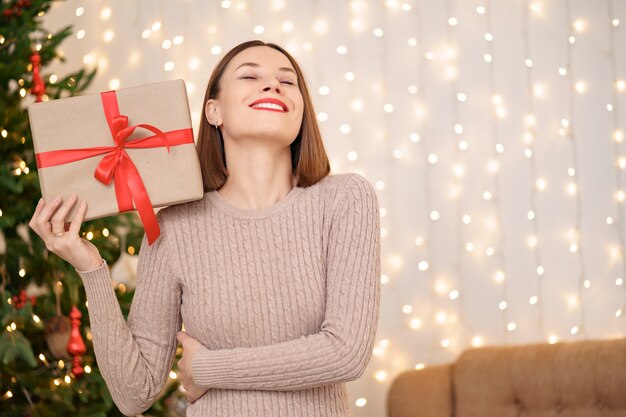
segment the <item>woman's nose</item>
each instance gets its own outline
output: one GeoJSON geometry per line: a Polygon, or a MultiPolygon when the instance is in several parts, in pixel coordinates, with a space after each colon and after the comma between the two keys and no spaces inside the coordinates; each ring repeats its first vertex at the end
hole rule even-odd
{"type": "Polygon", "coordinates": [[[277,79],[272,79],[268,81],[266,86],[263,89],[263,91],[267,91],[271,89],[276,89],[277,92],[279,92],[279,88],[280,84],[277,79]]]}

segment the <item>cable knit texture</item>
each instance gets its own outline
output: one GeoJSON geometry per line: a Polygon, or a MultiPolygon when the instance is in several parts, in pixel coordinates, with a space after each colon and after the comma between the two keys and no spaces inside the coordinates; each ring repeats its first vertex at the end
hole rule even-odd
{"type": "Polygon", "coordinates": [[[177,344],[176,335],[183,323],[186,331],[204,346],[193,356],[192,373],[195,383],[209,390],[187,409],[187,417],[340,417],[353,416],[345,383],[360,378],[370,361],[378,323],[380,298],[380,244],[379,205],[375,190],[364,177],[356,173],[330,175],[308,188],[295,187],[273,206],[252,210],[235,207],[223,199],[216,191],[205,193],[203,199],[161,209],[157,214],[162,236],[150,247],[144,235],[139,255],[136,289],[127,321],[123,317],[106,262],[93,271],[77,271],[84,282],[97,364],[120,411],[129,416],[142,413],[154,403],[165,385],[174,361],[177,344]]]}

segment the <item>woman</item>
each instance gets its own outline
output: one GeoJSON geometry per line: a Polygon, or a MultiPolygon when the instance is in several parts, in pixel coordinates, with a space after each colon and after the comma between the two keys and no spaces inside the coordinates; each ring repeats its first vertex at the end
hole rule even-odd
{"type": "Polygon", "coordinates": [[[116,404],[125,415],[141,414],[157,399],[166,382],[174,360],[178,340],[184,346],[178,372],[189,401],[187,416],[352,416],[345,383],[360,378],[370,360],[379,315],[380,281],[379,206],[374,188],[360,174],[331,174],[309,94],[300,68],[290,54],[276,44],[252,41],[235,46],[217,65],[208,84],[198,142],[205,192],[202,200],[167,207],[157,212],[161,237],[149,247],[144,236],[138,260],[137,284],[127,323],[124,319],[111,284],[109,269],[94,245],[78,236],[86,208],[84,200],[69,226],[63,221],[77,200],[76,195],[64,202],[39,203],[30,224],[51,251],[71,263],[84,281],[96,360],[116,404]],[[184,320],[185,332],[180,332],[184,320]]]}

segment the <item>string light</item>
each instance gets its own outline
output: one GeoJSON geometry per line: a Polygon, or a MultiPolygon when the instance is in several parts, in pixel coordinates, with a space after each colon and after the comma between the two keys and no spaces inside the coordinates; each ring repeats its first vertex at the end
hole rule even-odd
{"type": "Polygon", "coordinates": [[[543,6],[541,2],[537,1],[532,1],[528,6],[529,10],[530,10],[535,14],[538,16],[543,16],[543,6]]]}
{"type": "MultiPolygon", "coordinates": [[[[491,60],[486,60],[489,80],[489,96],[495,109],[494,116],[490,120],[491,155],[488,164],[488,171],[493,179],[492,186],[494,193],[485,192],[484,199],[492,202],[495,214],[495,228],[497,232],[497,247],[505,248],[505,236],[498,227],[502,222],[502,209],[500,198],[502,188],[499,167],[503,146],[500,142],[497,126],[498,119],[502,119],[505,114],[503,103],[503,98],[495,89],[495,63],[491,60]]],[[[504,330],[506,325],[509,321],[508,305],[509,293],[509,284],[506,278],[507,261],[503,250],[496,251],[492,249],[491,255],[495,254],[494,263],[497,269],[494,275],[495,282],[500,286],[500,299],[502,300],[499,304],[503,341],[508,341],[509,332],[504,330]]],[[[491,58],[494,53],[493,20],[491,1],[487,0],[486,5],[476,12],[485,15],[485,21],[486,31],[484,37],[488,54],[491,58]]],[[[472,345],[476,346],[473,340],[472,345]]]]}
{"type": "MultiPolygon", "coordinates": [[[[372,108],[380,108],[378,103],[382,103],[382,131],[374,132],[374,137],[378,136],[388,142],[390,150],[396,148],[393,137],[386,137],[386,132],[388,132],[391,125],[391,115],[393,111],[393,104],[390,100],[389,91],[376,83],[373,87],[374,97],[372,103],[372,108]]],[[[400,155],[396,152],[388,153],[385,159],[386,175],[389,181],[380,180],[375,182],[377,189],[385,192],[384,197],[394,198],[394,188],[385,186],[392,183],[394,162],[400,155]]],[[[382,29],[374,29],[374,34],[378,39],[374,41],[381,51],[382,77],[385,85],[389,85],[389,76],[387,62],[389,62],[387,54],[390,46],[388,37],[383,37],[382,29]]],[[[404,260],[395,250],[398,244],[394,233],[390,239],[385,239],[385,244],[394,255],[389,257],[389,263],[394,271],[400,270],[404,260]]],[[[389,10],[378,10],[374,11],[372,16],[373,24],[383,23],[388,28],[389,10]]],[[[356,65],[353,53],[354,49],[354,34],[351,33],[346,51],[349,58],[349,67],[352,71],[356,65]]],[[[393,221],[393,216],[388,216],[385,208],[385,221],[382,227],[382,237],[385,237],[387,229],[396,230],[393,221]]],[[[422,329],[422,320],[418,317],[413,317],[408,324],[412,330],[422,329]]],[[[375,379],[382,382],[388,378],[387,371],[380,371],[375,374],[375,379]]],[[[359,7],[354,3],[352,19],[358,19],[362,16],[359,7]]],[[[350,83],[350,92],[353,97],[359,89],[356,83],[350,83]]],[[[413,310],[411,304],[406,304],[404,308],[405,314],[411,314],[413,310]]],[[[353,138],[357,135],[351,135],[351,146],[356,147],[358,142],[353,138]]],[[[395,360],[390,363],[392,368],[398,367],[399,361],[395,360]]],[[[381,346],[389,347],[389,341],[385,339],[381,342],[381,346]]],[[[354,112],[351,118],[354,122],[354,112]]],[[[361,148],[360,153],[365,151],[361,148]]]]}
{"type": "MultiPolygon", "coordinates": [[[[576,297],[579,308],[579,324],[571,329],[570,334],[573,335],[580,334],[585,335],[585,329],[584,325],[585,317],[585,312],[584,303],[582,303],[585,278],[585,267],[583,255],[583,247],[579,237],[581,226],[581,200],[580,193],[574,192],[575,200],[575,218],[576,220],[573,233],[571,233],[570,252],[578,254],[577,258],[578,262],[578,293],[576,297]]],[[[568,174],[575,179],[575,173],[579,171],[578,150],[575,133],[574,95],[570,89],[569,98],[567,120],[568,122],[567,137],[571,146],[573,163],[573,167],[568,170],[568,174]]],[[[579,32],[583,32],[586,26],[583,20],[578,20],[571,25],[570,0],[565,0],[565,19],[567,23],[567,28],[571,31],[573,26],[579,32]]],[[[573,77],[572,61],[573,47],[573,43],[569,41],[566,45],[567,52],[565,69],[567,69],[567,74],[566,78],[568,85],[571,85],[573,77]]],[[[578,189],[578,184],[574,181],[573,186],[578,189]]]]}
{"type": "Polygon", "coordinates": [[[110,18],[111,14],[111,9],[108,7],[106,7],[102,9],[100,13],[100,17],[102,20],[106,20],[110,18]]]}
{"type": "Polygon", "coordinates": [[[108,30],[104,32],[103,38],[106,43],[111,42],[114,36],[114,31],[112,30],[108,30]]]}
{"type": "MultiPolygon", "coordinates": [[[[415,237],[415,243],[420,249],[418,253],[419,260],[417,266],[420,273],[424,274],[427,280],[433,277],[433,272],[430,264],[431,252],[430,244],[426,244],[434,233],[433,226],[439,217],[439,213],[433,209],[431,186],[427,180],[431,165],[436,162],[436,155],[432,155],[429,151],[429,133],[423,109],[415,112],[416,117],[411,119],[407,126],[408,132],[404,134],[409,137],[412,143],[420,145],[415,151],[425,155],[430,155],[430,164],[425,164],[424,180],[416,191],[422,198],[426,213],[430,213],[430,221],[426,217],[425,221],[426,229],[423,236],[415,237]]],[[[422,50],[423,44],[417,40],[424,38],[421,31],[423,25],[421,0],[417,0],[411,11],[415,20],[415,32],[407,43],[407,48],[421,48],[415,52],[408,51],[416,58],[414,62],[416,78],[407,90],[410,95],[414,96],[418,102],[423,101],[427,91],[425,80],[426,53],[422,50]]],[[[423,351],[424,359],[431,360],[437,346],[442,347],[440,341],[433,331],[422,334],[420,346],[416,350],[423,351]]],[[[413,317],[409,323],[409,327],[414,330],[423,329],[424,321],[418,317],[413,317]]],[[[433,317],[434,303],[429,301],[423,313],[429,317],[433,317]]],[[[447,316],[445,312],[438,312],[435,317],[435,321],[445,320],[447,316]]],[[[374,36],[382,37],[384,33],[381,29],[375,29],[374,36]]],[[[393,104],[385,109],[388,116],[393,110],[393,104]]],[[[419,363],[414,367],[418,370],[424,368],[425,363],[419,363]]]]}
{"type": "Polygon", "coordinates": [[[313,30],[315,34],[319,35],[323,35],[327,33],[328,29],[328,24],[326,20],[322,18],[318,18],[313,24],[313,30]]]}
{"type": "Polygon", "coordinates": [[[42,352],[40,355],[39,353],[39,358],[46,366],[50,367],[50,363],[47,360],[44,354],[42,352]]]}
{"type": "Polygon", "coordinates": [[[386,371],[382,370],[375,372],[374,377],[375,379],[380,382],[384,382],[387,378],[388,377],[388,373],[386,371]]]}
{"type": "MultiPolygon", "coordinates": [[[[613,0],[606,0],[609,19],[609,49],[608,53],[609,57],[611,76],[610,80],[615,80],[618,73],[616,56],[615,52],[616,36],[616,29],[619,24],[619,20],[614,17],[614,7],[613,0]]],[[[624,207],[623,203],[623,190],[621,194],[621,199],[616,199],[615,209],[617,214],[618,222],[606,222],[613,225],[619,244],[618,252],[619,251],[622,276],[626,274],[626,258],[623,228],[625,221],[624,207]]],[[[624,188],[622,180],[622,171],[626,166],[626,158],[620,157],[622,154],[622,141],[617,139],[614,135],[612,140],[614,156],[618,160],[614,170],[616,187],[620,191],[624,188]]],[[[622,123],[620,117],[620,109],[618,95],[618,90],[621,91],[619,82],[617,88],[613,88],[611,92],[611,102],[610,107],[612,127],[613,132],[621,131],[622,127],[622,123]]],[[[623,317],[622,311],[626,308],[626,286],[623,286],[624,292],[624,300],[622,306],[615,311],[615,318],[623,317]]],[[[616,279],[616,286],[622,286],[623,280],[621,277],[616,279]]]]}
{"type": "MultiPolygon", "coordinates": [[[[428,285],[404,293],[395,310],[401,317],[402,328],[411,334],[411,343],[419,343],[419,357],[406,364],[418,370],[458,349],[483,346],[500,338],[506,341],[523,336],[519,329],[533,328],[550,343],[572,336],[585,337],[584,313],[586,289],[602,287],[598,281],[586,278],[582,260],[588,237],[582,240],[580,202],[585,192],[579,181],[578,150],[574,133],[583,116],[571,112],[572,102],[588,92],[596,92],[598,86],[571,67],[571,52],[597,25],[583,16],[569,17],[570,0],[564,0],[567,14],[561,13],[569,31],[560,44],[568,49],[567,61],[554,70],[569,90],[569,113],[561,115],[539,113],[537,103],[557,95],[554,85],[536,76],[545,65],[540,55],[530,53],[529,18],[546,19],[546,2],[524,0],[523,43],[524,52],[516,66],[526,74],[523,90],[527,101],[518,115],[518,98],[496,88],[496,75],[502,59],[494,45],[505,47],[505,37],[492,30],[496,19],[490,0],[482,0],[474,12],[482,19],[480,53],[474,57],[485,62],[486,87],[484,104],[489,113],[489,124],[476,137],[472,110],[480,108],[482,95],[463,83],[465,74],[458,58],[464,52],[454,45],[465,25],[465,17],[455,12],[455,0],[447,0],[445,13],[437,23],[446,33],[445,43],[422,35],[432,5],[421,0],[376,2],[353,0],[346,4],[345,27],[318,1],[309,21],[291,20],[284,0],[272,0],[273,20],[252,20],[242,33],[276,37],[291,51],[303,52],[302,63],[311,58],[316,71],[328,68],[320,58],[322,49],[333,59],[332,72],[315,73],[313,89],[320,128],[331,128],[323,134],[333,146],[341,146],[331,168],[358,171],[362,162],[367,160],[371,149],[380,150],[380,172],[369,175],[381,197],[381,234],[388,256],[382,259],[387,270],[380,275],[381,284],[398,284],[402,273],[428,285]],[[581,317],[574,322],[544,330],[544,309],[548,299],[542,283],[553,276],[542,263],[546,231],[537,230],[543,217],[538,204],[542,198],[559,193],[575,204],[576,220],[565,240],[570,255],[576,257],[580,270],[577,292],[557,301],[581,317]],[[519,237],[531,256],[530,292],[513,297],[511,287],[523,274],[507,264],[503,216],[504,178],[512,155],[504,152],[519,145],[522,151],[515,156],[528,160],[530,203],[524,214],[529,226],[519,237]],[[419,209],[413,219],[419,224],[411,238],[415,244],[410,260],[402,251],[402,224],[391,224],[399,216],[383,203],[394,200],[394,178],[412,162],[420,167],[418,180],[411,183],[411,194],[419,195],[419,209]],[[481,274],[495,293],[488,306],[496,318],[496,334],[472,327],[464,303],[470,289],[465,281],[480,258],[490,257],[481,274]],[[573,157],[564,182],[537,170],[537,160],[544,150],[537,146],[548,142],[537,130],[553,121],[555,132],[572,147],[573,157]],[[363,41],[371,43],[380,73],[364,71],[358,55],[363,41]],[[389,63],[396,51],[406,56],[411,78],[396,78],[389,63]],[[444,135],[437,130],[442,120],[429,101],[440,91],[445,91],[446,119],[444,135]],[[467,206],[468,184],[478,177],[477,173],[489,174],[475,194],[482,207],[467,206]],[[510,120],[523,122],[523,134],[506,143],[503,129],[510,120]],[[443,259],[435,245],[445,229],[454,244],[443,259]],[[412,20],[409,33],[399,40],[394,25],[399,17],[412,20]],[[487,145],[477,164],[470,158],[483,140],[487,145]],[[426,303],[414,298],[427,287],[426,303]],[[446,90],[434,85],[430,76],[445,83],[446,90]],[[537,318],[539,326],[525,322],[537,318]],[[401,95],[397,95],[396,84],[401,85],[401,95]],[[344,111],[335,110],[338,103],[344,111]]],[[[215,20],[202,28],[205,51],[194,50],[194,36],[185,30],[192,26],[183,23],[180,33],[156,15],[139,23],[132,33],[142,47],[128,51],[129,63],[147,64],[152,47],[164,58],[156,64],[161,75],[185,77],[189,98],[195,101],[202,83],[199,78],[227,48],[226,23],[230,17],[254,15],[255,2],[221,1],[212,6],[215,20]]],[[[612,98],[606,107],[613,119],[609,137],[614,147],[616,190],[612,190],[616,211],[605,222],[616,231],[619,241],[607,248],[611,261],[622,263],[610,282],[620,294],[626,288],[622,278],[626,273],[623,236],[626,188],[621,177],[626,169],[626,157],[621,150],[624,137],[617,94],[626,92],[626,80],[619,78],[615,40],[620,23],[612,10],[614,0],[607,0],[611,67],[610,85],[612,98]]],[[[74,41],[116,42],[123,32],[111,25],[118,14],[114,8],[69,9],[82,19],[74,41]],[[89,26],[83,19],[94,19],[100,27],[89,26]]],[[[395,362],[377,368],[369,377],[387,383],[401,354],[380,344],[373,351],[377,360],[395,362]]],[[[80,50],[84,65],[105,68],[116,61],[101,50],[80,50]]],[[[106,75],[100,80],[112,90],[127,82],[122,73],[106,75]]],[[[610,320],[623,319],[626,302],[626,291],[623,303],[610,308],[610,320]]],[[[0,129],[1,140],[20,139],[5,129],[0,129]]],[[[17,163],[11,172],[22,176],[28,167],[17,163]]],[[[358,396],[354,406],[372,405],[365,396],[358,396]]],[[[16,91],[24,97],[29,94],[23,82],[16,91]]],[[[47,79],[53,85],[59,78],[54,74],[47,79]]],[[[201,112],[195,111],[192,120],[199,121],[201,112]]],[[[96,231],[85,234],[90,241],[96,231]]]]}
{"type": "MultiPolygon", "coordinates": [[[[459,91],[457,73],[457,49],[453,42],[455,38],[454,30],[460,22],[453,15],[454,4],[453,0],[447,0],[446,5],[446,12],[449,17],[446,27],[446,46],[441,51],[445,79],[449,80],[452,84],[450,89],[452,110],[452,119],[454,123],[452,130],[452,143],[454,151],[453,155],[452,180],[449,195],[454,201],[455,212],[453,216],[458,245],[452,253],[453,259],[453,270],[448,277],[449,283],[453,289],[449,291],[443,288],[435,290],[446,295],[451,304],[446,306],[446,309],[455,309],[460,313],[449,315],[446,311],[441,311],[436,314],[436,322],[440,324],[458,324],[459,339],[464,340],[463,332],[473,333],[471,323],[465,321],[462,298],[463,288],[463,257],[464,249],[470,254],[474,249],[474,245],[470,242],[463,243],[466,239],[461,215],[463,211],[460,198],[461,184],[460,180],[465,174],[465,169],[460,152],[467,149],[467,142],[463,136],[464,132],[463,125],[459,122],[460,104],[466,101],[467,97],[459,91]],[[461,321],[456,320],[460,315],[461,321]],[[460,299],[461,303],[456,302],[460,299]]],[[[454,346],[450,337],[444,337],[439,344],[441,348],[448,349],[454,346]]],[[[438,210],[430,210],[430,226],[441,218],[438,210]]],[[[418,55],[428,61],[434,59],[434,54],[430,51],[418,55]]],[[[436,154],[430,154],[426,151],[431,166],[439,160],[436,154]]],[[[424,89],[424,84],[420,77],[418,91],[424,89]]],[[[451,328],[446,325],[445,332],[452,332],[451,328]]],[[[433,233],[429,226],[429,236],[433,233]]],[[[416,38],[421,39],[421,32],[416,38]]]]}
{"type": "Polygon", "coordinates": [[[484,342],[482,336],[475,336],[474,338],[473,336],[471,343],[473,347],[477,348],[483,346],[484,342]]]}
{"type": "MultiPolygon", "coordinates": [[[[537,207],[538,191],[544,191],[547,186],[547,181],[542,178],[537,178],[536,174],[537,170],[536,161],[533,157],[534,153],[534,140],[525,140],[525,154],[529,160],[531,176],[531,181],[536,184],[536,187],[531,187],[530,206],[530,212],[526,215],[531,225],[531,231],[533,238],[533,244],[530,246],[533,252],[535,263],[537,276],[535,280],[535,288],[532,292],[533,301],[530,305],[535,307],[538,312],[538,330],[540,334],[544,335],[542,292],[542,285],[544,270],[542,263],[539,244],[536,237],[538,236],[537,223],[537,207]]],[[[540,2],[526,0],[523,4],[523,47],[525,59],[530,61],[530,65],[525,65],[526,77],[526,87],[529,92],[534,83],[532,61],[530,50],[529,23],[529,17],[528,12],[531,11],[537,15],[542,17],[542,6],[540,2]]],[[[527,95],[527,112],[525,118],[525,135],[530,138],[534,138],[537,134],[536,129],[537,119],[534,108],[534,95],[527,95]]]]}

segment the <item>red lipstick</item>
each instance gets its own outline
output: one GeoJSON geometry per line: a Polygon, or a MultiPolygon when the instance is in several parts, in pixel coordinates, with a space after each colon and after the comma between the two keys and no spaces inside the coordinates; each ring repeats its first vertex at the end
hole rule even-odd
{"type": "MultiPolygon", "coordinates": [[[[285,113],[289,111],[287,105],[282,101],[278,99],[272,98],[262,98],[258,100],[257,100],[249,105],[249,107],[251,107],[257,104],[262,103],[270,103],[278,105],[282,107],[285,113]]],[[[267,109],[263,109],[266,110],[270,110],[277,111],[279,110],[267,109]]]]}

